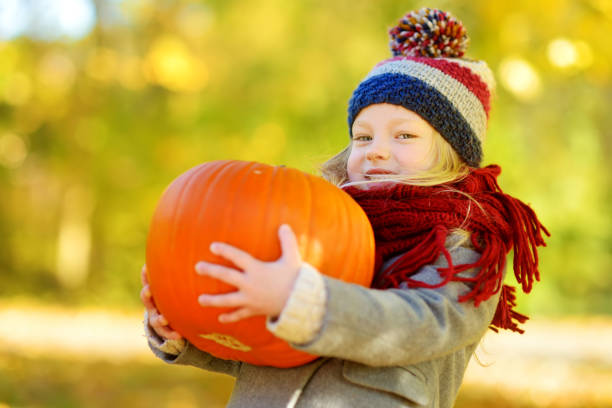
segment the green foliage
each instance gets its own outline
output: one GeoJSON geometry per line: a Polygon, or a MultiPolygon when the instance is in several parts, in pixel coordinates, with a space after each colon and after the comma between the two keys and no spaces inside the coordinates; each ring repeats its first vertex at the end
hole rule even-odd
{"type": "MultiPolygon", "coordinates": [[[[264,161],[315,172],[320,163],[347,144],[346,103],[354,87],[377,62],[388,56],[386,30],[407,10],[425,5],[423,1],[378,1],[354,0],[287,2],[277,0],[150,3],[124,0],[125,23],[97,26],[87,37],[71,42],[42,42],[20,37],[0,44],[0,296],[29,295],[61,302],[138,305],[139,278],[150,216],[165,185],[185,170],[204,161],[229,158],[264,161]]],[[[542,283],[521,304],[527,311],[545,313],[612,313],[607,298],[612,290],[610,166],[612,117],[608,114],[611,101],[610,82],[612,11],[607,1],[593,0],[486,2],[451,2],[441,0],[432,5],[448,9],[464,22],[472,39],[468,56],[488,61],[499,82],[485,145],[485,162],[503,165],[502,188],[531,204],[553,235],[541,256],[542,283]]]]}

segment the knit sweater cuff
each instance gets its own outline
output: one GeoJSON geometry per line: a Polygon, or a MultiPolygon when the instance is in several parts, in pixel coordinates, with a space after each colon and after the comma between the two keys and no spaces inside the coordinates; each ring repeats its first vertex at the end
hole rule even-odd
{"type": "Polygon", "coordinates": [[[290,343],[303,344],[312,340],[317,334],[321,328],[325,311],[326,297],[325,283],[321,274],[311,265],[303,263],[286,304],[281,312],[280,316],[275,320],[268,318],[266,324],[268,330],[278,337],[290,343]]]}
{"type": "Polygon", "coordinates": [[[150,345],[156,349],[161,351],[167,354],[175,355],[179,355],[184,349],[186,345],[185,341],[186,340],[182,338],[177,340],[171,339],[167,339],[163,338],[157,334],[149,324],[148,314],[145,310],[144,326],[145,334],[150,345]]]}

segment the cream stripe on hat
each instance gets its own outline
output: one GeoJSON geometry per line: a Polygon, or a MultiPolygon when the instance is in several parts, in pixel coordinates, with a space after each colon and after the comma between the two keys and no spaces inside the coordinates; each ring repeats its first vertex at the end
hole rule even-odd
{"type": "MultiPolygon", "coordinates": [[[[449,75],[426,64],[411,60],[404,59],[381,64],[373,69],[366,77],[363,82],[375,76],[390,73],[402,74],[416,78],[431,86],[436,89],[449,100],[465,119],[473,130],[479,139],[484,139],[487,123],[487,116],[483,106],[478,98],[464,85],[449,75]]],[[[456,59],[451,60],[447,60],[455,63],[456,59]]]]}

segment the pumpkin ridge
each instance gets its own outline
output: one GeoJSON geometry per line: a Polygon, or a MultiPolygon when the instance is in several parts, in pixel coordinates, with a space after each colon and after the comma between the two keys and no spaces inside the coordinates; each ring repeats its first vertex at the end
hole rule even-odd
{"type": "MultiPolygon", "coordinates": [[[[228,211],[228,216],[218,217],[224,221],[219,225],[223,226],[219,230],[216,238],[212,239],[219,241],[226,241],[229,232],[232,228],[232,223],[233,219],[232,215],[235,208],[236,201],[238,200],[238,191],[240,190],[235,188],[231,190],[232,194],[231,197],[228,193],[227,201],[225,207],[228,211]],[[233,205],[227,205],[231,201],[233,205]]],[[[230,173],[235,177],[242,174],[243,172],[241,168],[235,168],[245,163],[241,161],[236,163],[229,163],[223,166],[222,171],[220,171],[215,179],[215,186],[217,183],[222,184],[224,181],[221,176],[225,176],[225,173],[230,173]]],[[[218,258],[227,266],[238,269],[234,264],[222,258],[218,258]]],[[[214,190],[213,185],[211,185],[209,189],[214,190]]],[[[241,179],[242,184],[245,181],[241,179]]],[[[253,167],[252,163],[249,167],[253,167]]],[[[228,242],[230,244],[234,243],[228,242]]]]}
{"type": "MultiPolygon", "coordinates": [[[[198,210],[194,226],[198,226],[202,225],[202,220],[205,219],[207,204],[209,200],[214,198],[212,193],[215,189],[211,188],[215,181],[219,179],[218,175],[225,169],[225,162],[219,163],[207,163],[200,166],[201,171],[204,172],[210,169],[211,173],[206,179],[207,183],[204,189],[204,194],[198,197],[198,210]]],[[[198,261],[203,259],[198,259],[195,257],[196,253],[200,253],[200,258],[204,258],[207,251],[209,251],[208,246],[202,239],[203,235],[201,231],[196,228],[193,229],[197,232],[192,240],[192,244],[188,254],[190,259],[198,261]]],[[[194,293],[196,296],[199,292],[198,277],[194,272],[193,279],[190,280],[189,293],[194,293]]],[[[194,312],[203,312],[201,306],[197,302],[194,312]]]]}
{"type": "MultiPolygon", "coordinates": [[[[194,169],[193,169],[179,191],[176,199],[176,203],[171,218],[173,226],[171,242],[170,253],[174,255],[181,248],[176,249],[177,235],[180,224],[175,221],[179,215],[178,213],[181,208],[183,208],[185,199],[188,195],[190,185],[197,179],[198,172],[194,169]]],[[[171,291],[171,297],[168,303],[181,303],[176,299],[181,299],[181,294],[177,292],[177,287],[174,283],[170,285],[171,291]]],[[[172,317],[168,316],[167,311],[166,312],[160,308],[160,312],[168,319],[169,323],[174,320],[172,317]]],[[[177,271],[168,271],[172,276],[176,275],[177,271]]]]}
{"type": "MultiPolygon", "coordinates": [[[[313,195],[313,189],[311,180],[308,175],[305,179],[306,181],[304,191],[304,195],[303,202],[308,203],[308,213],[305,217],[308,221],[306,230],[304,233],[306,237],[312,237],[314,218],[312,214],[314,196],[313,195]],[[308,198],[305,198],[307,194],[308,198]]],[[[303,255],[303,259],[310,259],[311,255],[311,249],[313,244],[312,239],[308,239],[307,244],[305,247],[305,252],[303,255]]]]}
{"type": "MultiPolygon", "coordinates": [[[[263,169],[258,177],[267,177],[267,182],[263,183],[265,190],[261,191],[261,196],[264,197],[262,208],[270,208],[271,197],[270,197],[273,190],[273,185],[278,173],[277,168],[275,167],[269,169],[263,169]]],[[[253,214],[255,219],[259,220],[259,225],[257,229],[264,232],[271,217],[271,211],[262,211],[261,213],[253,214]]],[[[252,254],[258,254],[262,252],[261,248],[265,243],[263,239],[257,239],[253,248],[252,249],[252,254]]],[[[273,259],[268,261],[274,261],[273,259]]]]}
{"type": "MultiPolygon", "coordinates": [[[[233,175],[234,179],[228,197],[229,216],[225,218],[224,226],[226,226],[221,236],[223,241],[242,250],[247,250],[244,245],[229,239],[237,227],[234,221],[239,218],[238,215],[243,209],[244,205],[243,198],[240,193],[244,190],[244,186],[249,183],[249,175],[259,164],[255,162],[246,162],[242,161],[228,164],[234,171],[233,175]]],[[[257,350],[258,346],[245,339],[237,325],[227,328],[227,334],[257,350]]],[[[244,353],[237,350],[225,348],[231,359],[239,359],[244,353]]],[[[230,261],[225,261],[231,267],[243,273],[243,270],[230,261]]],[[[223,308],[224,312],[238,309],[234,307],[232,308],[223,308]]],[[[252,317],[246,320],[256,319],[259,317],[252,317]]],[[[250,249],[248,252],[253,253],[250,249]]],[[[258,240],[263,241],[263,239],[258,240]]]]}
{"type": "MultiPolygon", "coordinates": [[[[353,226],[353,224],[350,219],[353,213],[351,204],[354,202],[347,200],[340,200],[340,203],[335,203],[335,208],[339,213],[336,218],[338,221],[336,226],[338,229],[347,228],[347,237],[353,237],[355,233],[353,226]]],[[[346,263],[343,271],[338,271],[339,275],[339,279],[345,279],[348,270],[352,274],[354,274],[354,268],[353,263],[356,256],[346,259],[346,263]]],[[[347,252],[346,251],[355,244],[349,239],[341,243],[341,251],[347,252]]]]}

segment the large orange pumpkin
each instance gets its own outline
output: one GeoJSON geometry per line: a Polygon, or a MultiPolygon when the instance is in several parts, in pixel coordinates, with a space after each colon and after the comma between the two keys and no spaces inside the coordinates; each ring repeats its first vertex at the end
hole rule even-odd
{"type": "Polygon", "coordinates": [[[164,192],[154,213],[147,241],[146,258],[149,282],[153,297],[161,313],[166,316],[171,326],[197,347],[217,357],[248,362],[252,364],[285,367],[301,365],[317,357],[296,350],[266,330],[264,317],[251,317],[235,323],[226,324],[218,322],[218,315],[231,309],[203,307],[197,303],[198,295],[205,293],[214,294],[235,291],[234,287],[212,278],[196,275],[194,268],[197,261],[202,260],[232,266],[228,261],[211,253],[208,248],[213,241],[226,242],[247,251],[260,260],[271,261],[279,259],[281,252],[277,231],[282,223],[290,224],[297,237],[302,258],[326,275],[367,286],[371,283],[374,261],[374,241],[372,229],[364,212],[349,195],[321,178],[294,169],[241,161],[213,161],[192,168],[173,181],[164,192]]]}

